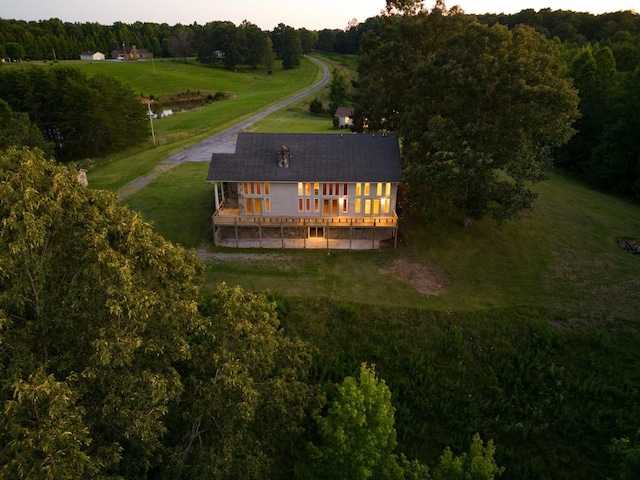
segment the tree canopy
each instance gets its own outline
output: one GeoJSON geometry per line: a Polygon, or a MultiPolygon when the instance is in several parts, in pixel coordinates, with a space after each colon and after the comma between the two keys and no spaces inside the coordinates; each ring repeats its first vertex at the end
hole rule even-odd
{"type": "Polygon", "coordinates": [[[114,78],[100,74],[89,78],[76,67],[31,67],[23,69],[1,69],[0,74],[0,97],[8,103],[14,112],[28,113],[30,120],[42,131],[45,140],[53,144],[56,158],[63,162],[103,155],[135,145],[149,137],[150,129],[145,107],[133,91],[114,78]]]}
{"type": "Polygon", "coordinates": [[[489,214],[501,221],[517,216],[518,212],[531,206],[535,196],[528,185],[542,180],[551,164],[550,150],[565,143],[573,133],[571,125],[578,116],[578,97],[569,80],[561,76],[561,49],[530,28],[520,27],[512,31],[500,25],[489,27],[476,22],[456,11],[447,11],[437,6],[431,13],[389,17],[387,29],[380,38],[371,38],[364,46],[358,102],[361,126],[373,129],[397,129],[403,141],[404,182],[415,213],[429,221],[460,210],[466,224],[489,214]],[[375,90],[389,93],[372,99],[375,90]]]}

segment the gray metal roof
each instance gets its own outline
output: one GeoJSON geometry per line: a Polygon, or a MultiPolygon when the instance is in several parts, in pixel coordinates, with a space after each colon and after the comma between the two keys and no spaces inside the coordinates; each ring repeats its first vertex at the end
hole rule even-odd
{"type": "Polygon", "coordinates": [[[207,181],[215,181],[324,182],[400,182],[402,170],[398,140],[396,134],[352,134],[248,133],[242,132],[238,136],[235,154],[213,154],[208,174],[207,181]],[[286,168],[278,167],[278,152],[281,146],[288,147],[291,155],[290,166],[286,168]]]}

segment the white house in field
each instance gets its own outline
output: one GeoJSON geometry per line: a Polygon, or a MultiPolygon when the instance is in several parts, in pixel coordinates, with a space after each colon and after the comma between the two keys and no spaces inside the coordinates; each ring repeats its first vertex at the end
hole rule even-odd
{"type": "Polygon", "coordinates": [[[105,54],[100,52],[88,51],[83,51],[80,55],[80,60],[93,60],[100,61],[105,60],[105,54]]]}
{"type": "Polygon", "coordinates": [[[325,241],[328,249],[331,241],[340,240],[343,248],[351,248],[353,241],[358,240],[361,249],[364,241],[370,242],[371,248],[377,248],[384,241],[396,243],[398,220],[395,209],[398,187],[401,177],[401,164],[398,140],[395,134],[297,134],[239,133],[234,154],[213,154],[207,180],[213,183],[215,210],[212,218],[214,245],[240,245],[240,240],[253,239],[256,245],[263,246],[263,241],[277,239],[282,247],[308,248],[307,241],[325,241]]]}
{"type": "Polygon", "coordinates": [[[353,125],[353,118],[355,109],[352,107],[339,106],[334,115],[335,118],[337,118],[339,128],[347,128],[353,125]]]}

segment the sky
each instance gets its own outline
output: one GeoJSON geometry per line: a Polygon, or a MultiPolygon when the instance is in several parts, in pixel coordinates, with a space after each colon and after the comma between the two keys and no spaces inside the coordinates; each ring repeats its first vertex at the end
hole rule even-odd
{"type": "MultiPolygon", "coordinates": [[[[271,30],[280,23],[295,27],[313,30],[346,28],[349,21],[355,18],[359,23],[378,14],[387,5],[384,0],[169,0],[138,1],[124,0],[95,1],[87,0],[1,0],[0,5],[0,18],[32,21],[57,18],[65,22],[94,22],[105,25],[121,22],[131,24],[137,21],[146,22],[189,25],[195,23],[202,25],[216,20],[228,20],[238,25],[245,19],[265,30],[271,30]]],[[[527,8],[578,11],[596,14],[624,10],[640,11],[640,0],[457,0],[444,1],[448,7],[458,5],[468,14],[497,13],[515,13],[527,8]]],[[[429,7],[436,2],[428,0],[424,4],[429,7]]]]}

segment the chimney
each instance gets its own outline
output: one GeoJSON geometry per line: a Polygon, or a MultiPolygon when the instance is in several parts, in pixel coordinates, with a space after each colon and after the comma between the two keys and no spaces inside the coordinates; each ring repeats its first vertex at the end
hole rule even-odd
{"type": "Polygon", "coordinates": [[[279,148],[278,155],[278,166],[282,168],[288,168],[290,163],[291,156],[290,151],[288,147],[284,145],[279,148]]]}

